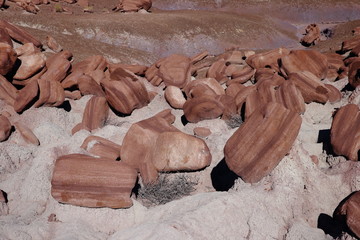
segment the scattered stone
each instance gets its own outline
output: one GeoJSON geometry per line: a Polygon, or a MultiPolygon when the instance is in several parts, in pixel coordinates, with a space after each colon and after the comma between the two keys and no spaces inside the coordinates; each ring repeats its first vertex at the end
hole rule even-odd
{"type": "Polygon", "coordinates": [[[360,111],[358,106],[354,104],[348,104],[345,106],[340,108],[335,115],[332,123],[331,130],[331,144],[335,153],[339,155],[344,155],[349,159],[353,161],[358,161],[358,152],[360,149],[360,129],[359,125],[360,117],[360,111]]]}
{"type": "Polygon", "coordinates": [[[360,35],[356,35],[358,36],[355,36],[350,39],[343,41],[341,50],[342,52],[346,52],[351,50],[355,48],[360,45],[360,35]]]}
{"type": "Polygon", "coordinates": [[[13,43],[9,34],[5,28],[1,28],[0,26],[0,43],[6,43],[12,47],[13,47],[13,43]]]}
{"type": "Polygon", "coordinates": [[[165,98],[170,105],[172,107],[176,109],[182,109],[184,104],[186,101],[185,97],[184,97],[183,93],[180,88],[173,86],[168,86],[165,90],[164,94],[165,98]]]}
{"type": "Polygon", "coordinates": [[[302,120],[298,113],[292,111],[287,109],[280,104],[272,102],[266,105],[264,109],[257,109],[239,128],[230,138],[227,142],[224,149],[225,159],[226,163],[230,169],[243,179],[245,182],[254,183],[259,181],[273,170],[281,160],[289,151],[299,132],[302,120]]]}
{"type": "Polygon", "coordinates": [[[210,129],[203,127],[195,127],[193,131],[196,136],[203,137],[203,138],[208,137],[212,133],[210,129]]]}
{"type": "Polygon", "coordinates": [[[38,81],[39,91],[40,89],[39,99],[34,103],[34,107],[47,106],[51,106],[56,107],[62,105],[65,100],[65,94],[64,90],[59,82],[50,80],[43,78],[39,78],[38,81]]]}
{"type": "Polygon", "coordinates": [[[101,96],[105,96],[105,94],[100,85],[91,77],[87,75],[81,75],[77,80],[78,87],[82,95],[90,95],[101,96]]]}
{"type": "Polygon", "coordinates": [[[81,146],[81,148],[82,148],[86,150],[90,153],[96,156],[109,159],[116,160],[120,158],[121,146],[111,141],[101,137],[95,136],[90,136],[86,138],[81,146]]]}
{"type": "Polygon", "coordinates": [[[350,64],[349,69],[348,77],[349,79],[349,83],[355,88],[360,85],[360,58],[350,64]]]}
{"type": "Polygon", "coordinates": [[[115,161],[104,158],[95,158],[90,156],[79,154],[71,154],[60,157],[56,160],[51,183],[51,194],[55,200],[60,202],[78,206],[89,207],[128,208],[132,206],[131,193],[137,178],[137,171],[123,162],[115,161]]]}
{"type": "Polygon", "coordinates": [[[304,37],[300,41],[302,45],[307,46],[307,47],[311,45],[315,45],[320,39],[320,28],[315,24],[311,24],[307,26],[305,30],[306,33],[304,37]]]}
{"type": "Polygon", "coordinates": [[[345,222],[348,228],[359,238],[360,238],[360,191],[356,191],[358,192],[353,192],[349,197],[343,200],[335,210],[333,214],[335,219],[337,219],[342,222],[345,222]]]}
{"type": "Polygon", "coordinates": [[[56,40],[51,36],[46,36],[46,43],[49,48],[53,51],[57,53],[62,51],[63,49],[60,44],[58,44],[56,40]]]}
{"type": "Polygon", "coordinates": [[[2,115],[0,115],[0,142],[7,140],[10,135],[11,131],[11,124],[9,120],[6,116],[2,115]]]}
{"type": "Polygon", "coordinates": [[[32,130],[28,128],[28,127],[21,123],[17,122],[18,123],[14,123],[15,128],[20,134],[25,141],[27,143],[32,144],[37,146],[41,144],[40,143],[38,139],[32,131],[32,130]]]}
{"type": "Polygon", "coordinates": [[[1,74],[0,76],[0,99],[5,101],[5,102],[11,106],[13,106],[18,94],[18,90],[4,77],[1,74]]]}

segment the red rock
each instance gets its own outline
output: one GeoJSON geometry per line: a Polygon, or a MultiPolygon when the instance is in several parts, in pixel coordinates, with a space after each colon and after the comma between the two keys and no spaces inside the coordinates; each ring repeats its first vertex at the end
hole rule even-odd
{"type": "Polygon", "coordinates": [[[86,138],[81,146],[81,148],[82,148],[86,150],[93,155],[109,159],[116,160],[120,158],[121,146],[111,141],[101,137],[95,136],[90,136],[86,138]],[[88,145],[90,144],[89,143],[93,142],[93,144],[88,145]]]}
{"type": "Polygon", "coordinates": [[[244,88],[240,89],[240,90],[235,97],[235,103],[237,107],[238,111],[238,113],[240,113],[244,103],[249,95],[256,91],[256,86],[255,86],[251,85],[253,86],[248,86],[244,88]]]}
{"type": "Polygon", "coordinates": [[[195,127],[193,130],[195,135],[199,136],[200,137],[208,137],[212,133],[210,129],[203,127],[195,127]]]}
{"type": "Polygon", "coordinates": [[[51,81],[56,81],[60,82],[64,80],[68,73],[70,69],[71,65],[70,61],[68,59],[69,55],[67,54],[69,54],[73,55],[64,51],[61,52],[56,54],[50,58],[46,61],[47,71],[40,77],[51,81]]]}
{"type": "Polygon", "coordinates": [[[355,234],[357,238],[360,238],[360,192],[356,191],[351,194],[348,199],[344,199],[335,210],[333,215],[335,219],[339,219],[341,222],[344,221],[349,229],[351,230],[351,232],[355,234]]]}
{"type": "Polygon", "coordinates": [[[165,98],[170,105],[172,107],[176,109],[182,109],[184,104],[186,101],[185,97],[184,97],[183,93],[180,88],[173,86],[169,86],[165,89],[164,96],[165,98]]]}
{"type": "Polygon", "coordinates": [[[256,83],[259,82],[267,80],[271,80],[276,73],[277,72],[273,69],[269,68],[260,68],[256,70],[254,77],[256,83]]]}
{"type": "Polygon", "coordinates": [[[360,35],[360,27],[357,27],[352,30],[352,31],[355,36],[360,35]]]}
{"type": "Polygon", "coordinates": [[[59,82],[45,79],[44,78],[40,78],[39,80],[38,78],[38,84],[40,91],[39,99],[35,102],[34,107],[39,107],[43,105],[46,106],[51,106],[55,107],[59,106],[64,103],[65,98],[65,94],[64,90],[59,82]]]}
{"type": "Polygon", "coordinates": [[[1,75],[5,75],[11,71],[14,65],[17,58],[17,54],[16,53],[12,47],[6,43],[0,43],[0,73],[1,75]]]}
{"type": "Polygon", "coordinates": [[[360,85],[360,57],[359,59],[351,63],[349,67],[349,71],[348,76],[350,85],[354,87],[356,87],[360,85]]]}
{"type": "Polygon", "coordinates": [[[313,44],[316,44],[320,39],[320,28],[315,24],[311,24],[307,26],[305,30],[306,32],[305,36],[302,38],[300,42],[305,46],[309,46],[313,44]]]}
{"type": "Polygon", "coordinates": [[[2,43],[6,43],[12,47],[13,47],[13,44],[11,38],[9,34],[5,28],[1,28],[0,26],[0,42],[2,43]]]}
{"type": "Polygon", "coordinates": [[[205,88],[201,88],[204,90],[200,90],[200,96],[205,95],[207,93],[206,89],[208,89],[209,96],[210,95],[221,95],[225,94],[225,91],[223,87],[213,78],[203,78],[201,79],[197,79],[190,82],[184,89],[185,95],[189,98],[193,98],[196,93],[196,88],[200,86],[205,86],[205,88]]]}
{"type": "Polygon", "coordinates": [[[5,28],[9,34],[11,38],[15,40],[24,44],[29,42],[34,44],[37,47],[42,47],[42,45],[40,41],[35,38],[30,34],[28,32],[21,28],[11,24],[8,22],[4,20],[0,20],[0,26],[1,28],[5,28]]]}
{"type": "Polygon", "coordinates": [[[324,54],[327,58],[328,64],[328,68],[331,69],[339,70],[344,67],[345,67],[343,60],[343,57],[341,55],[334,53],[324,53],[324,54]]]}
{"type": "Polygon", "coordinates": [[[320,79],[324,79],[327,75],[328,65],[327,57],[323,54],[315,50],[292,50],[289,55],[285,56],[281,58],[281,71],[287,76],[293,73],[301,71],[306,71],[310,72],[320,79]]]}
{"type": "Polygon", "coordinates": [[[217,101],[213,96],[203,95],[205,96],[195,97],[197,98],[188,99],[185,103],[183,107],[184,114],[187,120],[190,122],[196,123],[203,120],[210,119],[214,119],[221,116],[223,113],[225,107],[224,106],[221,102],[217,101]]]}
{"type": "Polygon", "coordinates": [[[49,48],[53,51],[57,53],[62,51],[63,49],[59,43],[57,43],[57,41],[51,36],[46,36],[46,43],[49,48]]]}
{"type": "Polygon", "coordinates": [[[360,114],[358,106],[354,104],[348,104],[338,110],[334,117],[331,128],[331,144],[335,153],[339,155],[344,155],[349,159],[354,161],[358,161],[358,152],[360,149],[360,124],[359,126],[360,118],[360,114]]]}
{"type": "Polygon", "coordinates": [[[159,72],[159,70],[155,63],[148,68],[145,73],[145,77],[151,84],[155,86],[159,86],[162,83],[163,79],[158,76],[159,72]]]}
{"type": "Polygon", "coordinates": [[[87,75],[81,75],[78,79],[77,81],[78,87],[82,95],[90,95],[101,96],[105,96],[105,94],[100,85],[91,77],[87,75]]]}
{"type": "Polygon", "coordinates": [[[157,170],[162,172],[171,171],[197,170],[202,169],[210,165],[211,161],[211,156],[209,148],[203,140],[187,134],[180,132],[163,132],[157,137],[155,145],[151,155],[152,161],[154,165],[157,170]]]}
{"type": "Polygon", "coordinates": [[[360,44],[360,35],[358,35],[350,39],[343,41],[341,50],[343,51],[341,52],[346,52],[351,50],[356,47],[360,44]]]}
{"type": "Polygon", "coordinates": [[[268,103],[263,110],[257,109],[239,128],[230,138],[227,142],[224,149],[226,165],[246,182],[254,183],[259,181],[273,170],[290,149],[298,134],[301,124],[301,117],[296,113],[285,108],[279,104],[275,103],[268,103]]]}
{"type": "Polygon", "coordinates": [[[311,73],[306,71],[300,71],[302,72],[291,73],[289,76],[289,81],[293,82],[299,90],[300,90],[305,101],[307,103],[313,102],[313,101],[321,103],[325,103],[329,100],[328,94],[328,90],[325,85],[325,84],[320,81],[321,80],[311,73]]]}
{"type": "Polygon", "coordinates": [[[246,88],[245,86],[240,83],[236,82],[229,84],[228,86],[225,90],[225,94],[227,95],[235,98],[238,92],[242,89],[246,88]]]}
{"type": "Polygon", "coordinates": [[[7,140],[10,135],[11,131],[11,124],[7,117],[0,115],[0,142],[7,140]]]}
{"type": "Polygon", "coordinates": [[[110,160],[105,158],[96,158],[80,154],[71,154],[60,157],[56,160],[51,183],[51,194],[54,199],[62,203],[86,207],[98,207],[121,208],[127,208],[132,206],[131,194],[132,190],[135,185],[137,177],[137,173],[135,169],[122,162],[110,160]]]}
{"type": "Polygon", "coordinates": [[[0,77],[0,99],[3,100],[8,104],[12,106],[14,106],[13,105],[18,94],[18,90],[4,77],[1,74],[0,77]]]}
{"type": "Polygon", "coordinates": [[[110,76],[111,80],[105,80],[100,83],[104,90],[106,98],[108,102],[115,110],[124,114],[131,114],[134,109],[141,108],[147,105],[150,101],[149,95],[143,83],[137,80],[137,78],[131,75],[127,72],[121,68],[117,68],[110,76]]]}
{"type": "Polygon", "coordinates": [[[235,115],[238,115],[237,108],[237,106],[235,102],[235,98],[227,95],[219,95],[214,98],[221,103],[224,107],[221,119],[226,120],[232,119],[235,115]]]}
{"type": "Polygon", "coordinates": [[[96,56],[91,56],[80,62],[74,65],[71,71],[73,72],[80,71],[86,74],[87,74],[93,71],[98,70],[105,71],[105,70],[107,66],[107,62],[105,58],[103,56],[99,55],[94,55],[96,56]]]}
{"type": "Polygon", "coordinates": [[[208,51],[204,51],[196,55],[191,58],[191,64],[195,64],[207,57],[209,54],[209,52],[208,51]]]}
{"type": "Polygon", "coordinates": [[[121,67],[119,68],[125,69],[137,75],[144,75],[148,68],[147,66],[141,65],[121,64],[123,63],[109,63],[108,66],[110,73],[111,73],[117,69],[115,68],[121,67]]]}
{"type": "Polygon", "coordinates": [[[208,78],[213,78],[217,80],[220,84],[226,83],[228,80],[229,79],[226,74],[226,70],[228,65],[226,61],[222,59],[220,59],[212,64],[208,70],[206,76],[208,78]]]}
{"type": "Polygon", "coordinates": [[[76,100],[80,99],[82,96],[79,90],[71,91],[73,92],[65,90],[64,92],[65,98],[76,100]]]}
{"type": "Polygon", "coordinates": [[[341,93],[337,88],[330,84],[325,84],[326,87],[328,91],[328,98],[330,103],[335,103],[340,101],[342,97],[342,94],[341,93]]]}
{"type": "Polygon", "coordinates": [[[87,103],[84,111],[83,116],[82,122],[75,126],[72,131],[72,134],[74,134],[78,131],[82,129],[84,129],[91,132],[91,131],[104,126],[108,116],[109,108],[105,97],[101,97],[93,96],[87,103]]]}
{"type": "Polygon", "coordinates": [[[26,108],[30,106],[31,102],[35,99],[38,94],[38,91],[39,89],[37,81],[34,80],[26,85],[26,86],[19,91],[15,100],[14,105],[14,110],[19,113],[23,111],[26,108]]]}
{"type": "Polygon", "coordinates": [[[280,59],[288,55],[289,54],[289,50],[284,48],[279,48],[277,49],[272,50],[262,53],[254,54],[246,59],[246,63],[255,69],[264,68],[271,68],[273,69],[277,72],[279,72],[279,65],[278,63],[280,59]]]}
{"type": "Polygon", "coordinates": [[[146,11],[150,9],[152,5],[152,0],[120,0],[118,5],[113,9],[114,11],[131,12],[136,12],[142,9],[146,10],[146,11]]]}
{"type": "Polygon", "coordinates": [[[75,71],[77,72],[73,72],[66,76],[66,78],[62,81],[61,82],[61,86],[65,89],[70,88],[77,87],[78,83],[78,79],[85,74],[81,71],[75,71]]]}
{"type": "MultiPolygon", "coordinates": [[[[33,43],[26,43],[16,48],[15,50],[19,58],[19,56],[27,55],[31,55],[41,53],[40,49],[36,47],[33,43]]],[[[46,58],[44,55],[44,59],[46,58]]]]}
{"type": "Polygon", "coordinates": [[[171,86],[169,85],[175,86],[181,88],[181,89],[185,87],[190,80],[191,78],[191,68],[190,62],[191,64],[191,59],[187,57],[182,55],[177,55],[175,54],[168,57],[157,62],[158,68],[159,69],[158,73],[158,77],[160,77],[164,82],[166,86],[171,86]]]}
{"type": "Polygon", "coordinates": [[[231,76],[231,80],[229,80],[225,83],[228,85],[229,85],[235,82],[242,83],[244,83],[250,80],[254,75],[256,71],[256,70],[248,66],[246,66],[241,69],[241,70],[233,72],[231,76]]]}
{"type": "Polygon", "coordinates": [[[45,55],[41,53],[34,53],[36,54],[27,55],[23,55],[19,57],[17,57],[21,60],[21,64],[16,73],[13,78],[19,80],[23,80],[27,79],[32,76],[36,73],[40,71],[45,65],[45,55]]]}
{"type": "Polygon", "coordinates": [[[17,131],[19,131],[20,134],[25,141],[27,143],[32,144],[37,146],[41,144],[40,143],[38,139],[34,133],[33,133],[31,129],[28,128],[28,127],[21,123],[18,122],[14,124],[14,125],[17,131]]]}

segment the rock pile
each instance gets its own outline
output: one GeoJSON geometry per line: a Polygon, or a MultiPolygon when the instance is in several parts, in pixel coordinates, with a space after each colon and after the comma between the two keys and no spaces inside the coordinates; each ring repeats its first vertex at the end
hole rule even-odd
{"type": "MultiPolygon", "coordinates": [[[[331,132],[331,143],[335,152],[353,160],[358,160],[359,140],[357,134],[358,116],[359,74],[360,70],[358,49],[360,45],[358,36],[343,42],[341,50],[350,54],[324,53],[314,50],[290,50],[281,48],[259,53],[232,49],[218,56],[211,56],[204,52],[192,57],[176,54],[159,60],[149,67],[119,63],[110,63],[102,56],[93,56],[73,65],[71,52],[62,49],[53,38],[46,38],[55,53],[47,58],[41,50],[42,43],[25,31],[5,21],[0,21],[0,74],[0,99],[13,108],[15,113],[2,112],[0,116],[0,140],[5,141],[11,133],[12,124],[20,132],[26,142],[36,145],[41,144],[32,131],[20,122],[12,122],[11,114],[20,114],[29,108],[46,106],[59,107],[68,99],[78,99],[85,95],[93,95],[86,104],[81,123],[73,127],[72,134],[82,130],[91,132],[105,125],[110,110],[119,116],[128,115],[149,104],[154,97],[154,93],[148,90],[151,83],[173,108],[182,111],[187,122],[196,123],[210,119],[221,118],[225,120],[237,118],[245,121],[227,141],[224,150],[225,161],[229,168],[246,182],[255,183],[270,173],[290,150],[299,132],[302,121],[302,115],[306,110],[306,104],[316,102],[324,104],[338,101],[343,97],[335,81],[348,76],[351,87],[355,88],[349,104],[338,110],[334,117],[331,132]],[[14,49],[11,39],[19,41],[23,45],[14,49]]],[[[157,181],[159,172],[186,171],[198,171],[210,165],[212,156],[205,140],[182,132],[174,126],[175,116],[167,109],[132,125],[125,135],[121,145],[97,136],[87,137],[81,147],[96,157],[80,154],[63,155],[56,160],[52,181],[52,195],[58,201],[81,206],[123,208],[130,207],[132,203],[130,196],[139,174],[142,184],[151,184],[157,181]]],[[[195,128],[193,134],[205,138],[211,134],[211,129],[195,128]]]]}

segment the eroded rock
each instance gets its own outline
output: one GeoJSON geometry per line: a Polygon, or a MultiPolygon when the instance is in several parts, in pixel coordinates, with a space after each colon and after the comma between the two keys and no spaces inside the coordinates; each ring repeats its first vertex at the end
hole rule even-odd
{"type": "Polygon", "coordinates": [[[17,59],[17,55],[15,51],[9,44],[5,43],[0,43],[0,74],[4,76],[5,75],[11,71],[17,59]]]}
{"type": "Polygon", "coordinates": [[[90,153],[96,156],[102,157],[114,160],[116,160],[120,158],[121,146],[111,141],[101,137],[95,136],[90,136],[86,138],[81,146],[81,148],[85,149],[86,150],[90,153]]]}
{"type": "Polygon", "coordinates": [[[301,40],[300,42],[305,46],[309,46],[313,44],[316,44],[320,39],[320,29],[317,24],[311,24],[307,26],[305,30],[306,34],[305,35],[301,40]]]}

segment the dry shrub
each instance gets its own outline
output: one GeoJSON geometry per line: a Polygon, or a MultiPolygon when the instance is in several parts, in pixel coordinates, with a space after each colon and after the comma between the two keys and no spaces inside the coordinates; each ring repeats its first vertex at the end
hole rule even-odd
{"type": "Polygon", "coordinates": [[[243,122],[241,115],[239,114],[240,115],[235,115],[231,116],[228,120],[225,120],[225,122],[230,129],[236,128],[240,126],[243,122]]]}
{"type": "Polygon", "coordinates": [[[138,194],[138,198],[142,201],[145,206],[153,206],[167,203],[174,200],[182,198],[182,197],[190,195],[195,189],[195,187],[198,183],[198,179],[193,177],[188,176],[184,174],[160,174],[158,181],[156,183],[142,186],[139,190],[138,194]]]}

